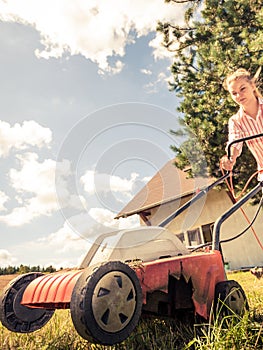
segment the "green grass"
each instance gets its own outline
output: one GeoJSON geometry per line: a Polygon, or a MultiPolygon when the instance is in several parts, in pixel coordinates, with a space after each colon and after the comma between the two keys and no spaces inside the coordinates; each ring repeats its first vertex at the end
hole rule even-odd
{"type": "Polygon", "coordinates": [[[81,338],[77,333],[72,323],[69,310],[57,310],[49,323],[39,331],[29,334],[24,334],[12,333],[0,325],[0,350],[16,349],[27,350],[61,350],[68,349],[72,350],[93,349],[140,350],[185,350],[190,349],[213,350],[227,350],[225,349],[238,350],[263,349],[263,280],[257,280],[248,272],[239,272],[228,276],[229,279],[233,279],[240,283],[245,291],[249,302],[250,310],[242,317],[237,317],[234,314],[224,318],[216,318],[214,322],[209,324],[197,324],[192,328],[186,325],[179,324],[172,320],[151,319],[145,320],[141,320],[135,331],[122,343],[112,347],[92,344],[81,338]]]}

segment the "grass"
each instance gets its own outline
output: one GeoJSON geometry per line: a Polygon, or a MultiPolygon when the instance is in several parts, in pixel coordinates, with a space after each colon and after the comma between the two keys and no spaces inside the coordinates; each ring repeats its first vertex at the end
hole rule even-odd
{"type": "Polygon", "coordinates": [[[124,350],[185,350],[189,349],[212,350],[240,350],[263,349],[263,280],[257,280],[248,272],[239,272],[237,273],[228,275],[228,279],[234,279],[242,285],[248,299],[250,311],[245,313],[244,317],[236,317],[236,315],[230,315],[224,318],[217,317],[213,323],[207,324],[197,324],[192,328],[186,325],[179,324],[172,320],[151,319],[145,320],[141,320],[135,331],[130,337],[120,344],[111,347],[92,344],[80,337],[77,333],[72,323],[69,310],[57,310],[49,323],[44,327],[35,333],[25,334],[12,333],[0,325],[0,350],[11,350],[15,349],[26,350],[87,350],[107,349],[124,350]]]}

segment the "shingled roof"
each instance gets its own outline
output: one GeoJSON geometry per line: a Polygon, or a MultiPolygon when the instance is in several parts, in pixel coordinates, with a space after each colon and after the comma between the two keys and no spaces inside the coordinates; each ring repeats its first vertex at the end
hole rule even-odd
{"type": "Polygon", "coordinates": [[[187,173],[189,172],[178,169],[174,164],[174,159],[167,162],[152,178],[134,197],[117,215],[116,219],[140,213],[149,209],[160,205],[194,193],[199,189],[201,189],[212,183],[215,179],[203,177],[189,178],[187,173]]]}

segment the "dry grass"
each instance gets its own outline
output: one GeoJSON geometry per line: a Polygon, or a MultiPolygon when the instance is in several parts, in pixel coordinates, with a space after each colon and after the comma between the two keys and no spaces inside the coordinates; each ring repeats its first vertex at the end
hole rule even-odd
{"type": "Polygon", "coordinates": [[[1,275],[0,278],[0,294],[1,292],[4,288],[10,281],[18,276],[17,274],[12,274],[14,275],[1,275]]]}
{"type": "MultiPolygon", "coordinates": [[[[250,307],[250,311],[237,323],[228,318],[228,327],[223,327],[222,323],[217,323],[213,325],[201,326],[196,326],[194,330],[189,327],[176,324],[170,320],[164,320],[156,319],[149,321],[141,321],[136,330],[127,340],[122,343],[112,347],[92,344],[81,338],[77,333],[72,323],[69,310],[57,310],[49,323],[38,331],[31,334],[22,334],[12,333],[0,325],[0,350],[62,350],[66,349],[70,350],[93,349],[140,350],[184,350],[188,349],[223,350],[227,349],[238,350],[263,349],[263,326],[262,322],[263,318],[263,278],[259,281],[249,272],[228,273],[228,279],[233,279],[241,284],[247,296],[250,307]]],[[[10,277],[8,276],[0,276],[1,286],[5,284],[10,277]]]]}

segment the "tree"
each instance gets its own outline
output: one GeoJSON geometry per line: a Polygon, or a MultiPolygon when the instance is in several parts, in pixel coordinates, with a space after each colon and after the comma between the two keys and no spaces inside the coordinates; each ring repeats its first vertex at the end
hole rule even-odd
{"type": "Polygon", "coordinates": [[[45,268],[45,272],[47,272],[51,273],[56,271],[56,269],[51,265],[45,268]]]}
{"type": "MultiPolygon", "coordinates": [[[[25,274],[31,272],[46,272],[51,273],[56,271],[56,268],[55,268],[51,265],[45,268],[46,267],[42,267],[42,269],[39,265],[30,267],[31,266],[27,265],[20,264],[20,266],[19,267],[15,266],[11,266],[0,268],[0,275],[4,275],[17,274],[15,273],[21,274],[25,274]]],[[[64,268],[62,267],[59,269],[61,270],[64,268]]]]}
{"type": "Polygon", "coordinates": [[[19,268],[19,274],[25,274],[29,272],[30,272],[30,267],[25,265],[21,264],[19,268]]]}
{"type": "MultiPolygon", "coordinates": [[[[203,175],[208,168],[208,174],[217,177],[221,174],[219,170],[219,159],[225,152],[225,147],[227,139],[227,125],[229,117],[236,112],[237,107],[223,88],[222,84],[227,74],[239,67],[243,67],[255,73],[259,66],[263,64],[263,13],[262,0],[188,0],[185,15],[185,23],[183,27],[170,23],[159,23],[158,30],[164,34],[163,43],[167,49],[174,52],[174,62],[171,68],[173,80],[170,84],[171,89],[182,99],[178,109],[181,114],[180,121],[182,130],[171,131],[174,135],[189,133],[186,141],[178,147],[172,146],[177,155],[176,165],[180,168],[191,165],[193,175],[203,175]]],[[[241,173],[237,178],[241,187],[251,173],[251,169],[256,168],[254,159],[247,150],[243,150],[242,157],[240,157],[235,168],[241,173]]],[[[165,2],[182,2],[184,1],[169,0],[165,2]]]]}

